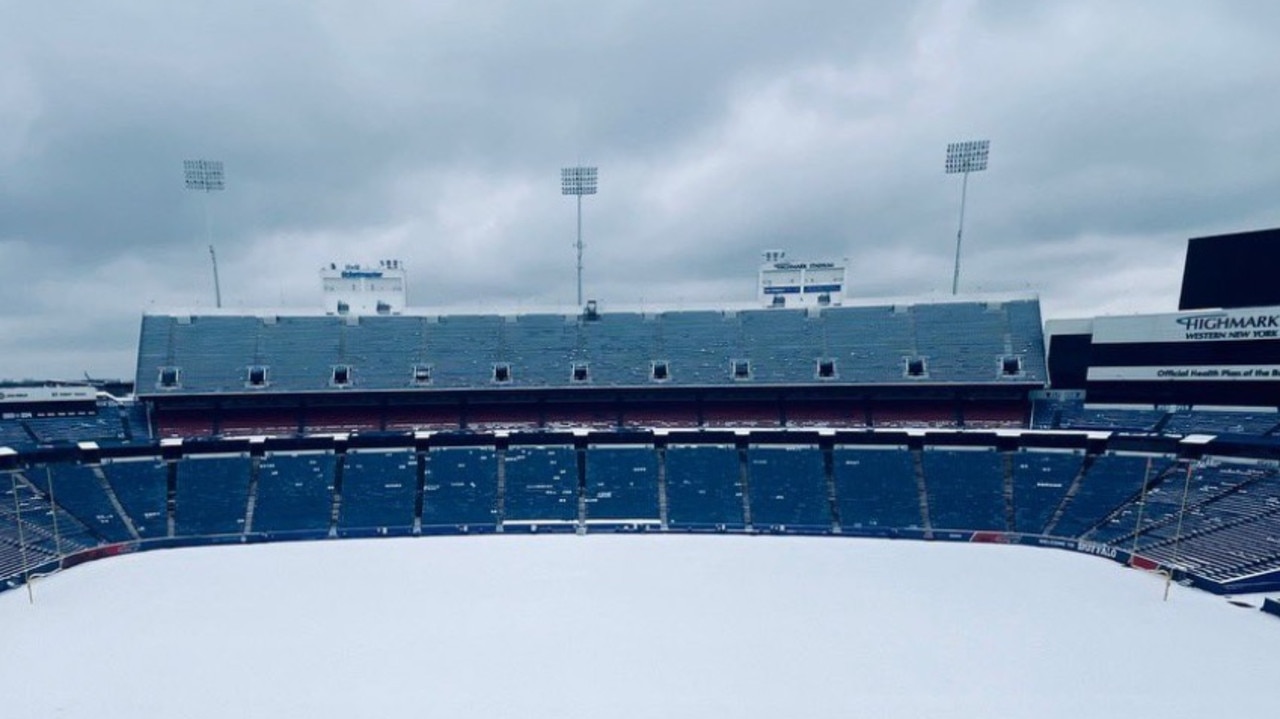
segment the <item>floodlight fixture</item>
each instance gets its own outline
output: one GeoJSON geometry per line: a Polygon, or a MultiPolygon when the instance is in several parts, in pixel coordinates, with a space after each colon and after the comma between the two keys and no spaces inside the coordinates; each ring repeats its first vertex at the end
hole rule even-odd
{"type": "Polygon", "coordinates": [[[187,189],[209,192],[225,190],[223,162],[219,161],[199,159],[201,160],[184,160],[183,165],[186,185],[187,189]]]}
{"type": "Polygon", "coordinates": [[[580,167],[561,168],[562,195],[573,195],[577,196],[597,194],[598,167],[580,167]]]}
{"type": "Polygon", "coordinates": [[[951,174],[973,172],[987,170],[990,140],[984,140],[963,142],[949,143],[947,147],[946,162],[946,173],[951,174]]]}
{"type": "Polygon", "coordinates": [[[577,205],[577,239],[576,243],[577,257],[577,305],[580,309],[583,305],[582,277],[583,271],[582,209],[582,196],[587,195],[593,195],[597,193],[598,167],[577,166],[562,168],[561,173],[561,183],[562,195],[576,197],[577,205]]]}
{"type": "Polygon", "coordinates": [[[224,170],[222,161],[214,160],[197,159],[183,161],[183,165],[186,189],[204,192],[204,203],[203,201],[206,240],[212,265],[215,293],[215,303],[218,308],[222,307],[216,255],[211,238],[211,225],[208,196],[211,192],[225,190],[224,170]]]}
{"type": "Polygon", "coordinates": [[[963,174],[959,222],[956,240],[954,268],[953,272],[952,295],[957,294],[960,262],[960,257],[967,192],[967,182],[969,173],[987,170],[988,163],[990,140],[977,140],[951,143],[947,145],[945,165],[946,174],[963,174]]]}

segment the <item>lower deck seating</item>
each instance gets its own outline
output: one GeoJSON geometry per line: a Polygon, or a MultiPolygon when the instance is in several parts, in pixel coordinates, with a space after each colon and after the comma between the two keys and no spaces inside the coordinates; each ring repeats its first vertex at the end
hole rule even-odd
{"type": "Polygon", "coordinates": [[[252,530],[256,533],[320,532],[329,529],[333,499],[336,457],[331,451],[271,453],[261,459],[258,469],[256,499],[252,530]]]}
{"type": "Polygon", "coordinates": [[[110,486],[123,508],[127,512],[138,535],[143,539],[167,537],[169,533],[167,503],[170,463],[156,459],[138,459],[134,460],[104,461],[102,468],[110,486]]]}
{"type": "Polygon", "coordinates": [[[42,564],[96,545],[99,540],[83,524],[70,514],[53,506],[49,501],[22,472],[0,474],[0,577],[16,576],[42,564]]]}
{"type": "Polygon", "coordinates": [[[1013,530],[1025,534],[1042,534],[1082,468],[1083,456],[1078,452],[1056,452],[1020,450],[1012,455],[1012,468],[1014,523],[1013,530]]]}
{"type": "Polygon", "coordinates": [[[424,457],[424,482],[421,521],[422,531],[456,530],[469,531],[493,528],[497,522],[498,481],[497,472],[497,454],[492,448],[440,447],[431,449],[424,457]]]}
{"type": "Polygon", "coordinates": [[[1074,492],[1065,499],[1060,520],[1048,530],[1056,536],[1079,537],[1101,523],[1118,508],[1140,494],[1144,481],[1154,481],[1173,464],[1173,458],[1166,456],[1130,455],[1109,453],[1096,457],[1084,474],[1074,492]]]}
{"type": "Polygon", "coordinates": [[[672,528],[703,529],[739,529],[745,526],[740,462],[737,449],[732,446],[676,446],[667,447],[665,455],[669,524],[672,528]]]}
{"type": "Polygon", "coordinates": [[[937,529],[969,529],[1003,531],[1007,530],[1004,493],[1004,457],[993,450],[965,451],[927,447],[922,454],[922,461],[932,528],[937,529]]]}
{"type": "Polygon", "coordinates": [[[850,443],[825,448],[812,444],[773,444],[799,435],[750,435],[745,445],[723,441],[729,434],[708,435],[709,445],[682,440],[672,445],[506,446],[506,439],[482,446],[450,446],[470,441],[468,436],[442,435],[441,446],[408,446],[268,452],[257,459],[242,453],[128,460],[107,457],[98,465],[53,460],[57,452],[0,473],[0,582],[79,551],[135,540],[220,541],[268,538],[462,533],[546,529],[666,527],[675,531],[839,532],[893,536],[935,530],[934,536],[962,540],[965,532],[1004,531],[1102,543],[1191,570],[1200,577],[1224,582],[1280,570],[1280,469],[1267,460],[1210,456],[1193,464],[1168,454],[1107,453],[1086,455],[1083,449],[963,449],[924,441],[922,449],[850,443]]]}
{"type": "Polygon", "coordinates": [[[32,469],[28,475],[46,495],[76,518],[104,543],[124,542],[135,538],[113,505],[95,468],[78,464],[56,463],[32,469]]]}
{"type": "Polygon", "coordinates": [[[505,470],[504,523],[573,523],[578,519],[578,483],[576,453],[572,447],[556,446],[513,446],[506,450],[504,464],[505,470]]]}
{"type": "Polygon", "coordinates": [[[175,532],[177,536],[198,536],[236,534],[243,533],[247,515],[250,478],[250,458],[244,455],[187,457],[176,464],[175,516],[175,532]]]}
{"type": "Polygon", "coordinates": [[[833,451],[833,472],[840,525],[845,530],[881,530],[922,527],[921,502],[910,453],[904,447],[858,448],[837,446],[833,451]]]}
{"type": "Polygon", "coordinates": [[[750,447],[747,453],[750,503],[753,527],[760,528],[830,531],[833,522],[827,488],[823,454],[816,446],[795,446],[791,447],[750,447]]]}
{"type": "Polygon", "coordinates": [[[414,524],[415,500],[418,484],[418,461],[413,449],[389,450],[351,450],[346,454],[343,468],[338,531],[347,534],[382,534],[411,532],[414,524]]]}
{"type": "Polygon", "coordinates": [[[585,510],[587,522],[622,521],[640,521],[657,522],[660,518],[657,452],[649,447],[591,447],[585,452],[586,472],[585,510]]]}

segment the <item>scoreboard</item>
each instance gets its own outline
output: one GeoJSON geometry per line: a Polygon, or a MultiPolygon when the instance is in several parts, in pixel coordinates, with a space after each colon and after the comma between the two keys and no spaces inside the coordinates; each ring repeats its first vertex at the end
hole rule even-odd
{"type": "Polygon", "coordinates": [[[1198,311],[1115,317],[1100,317],[1093,319],[1086,377],[1087,392],[1091,401],[1134,401],[1179,404],[1223,404],[1256,406],[1280,404],[1280,306],[1258,308],[1198,311]]]}

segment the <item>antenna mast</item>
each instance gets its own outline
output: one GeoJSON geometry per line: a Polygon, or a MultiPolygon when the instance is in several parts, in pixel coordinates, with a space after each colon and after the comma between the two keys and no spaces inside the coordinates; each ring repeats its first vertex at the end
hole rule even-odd
{"type": "Polygon", "coordinates": [[[221,308],[221,298],[217,259],[214,247],[211,243],[208,248],[211,259],[215,292],[216,307],[221,308]]]}

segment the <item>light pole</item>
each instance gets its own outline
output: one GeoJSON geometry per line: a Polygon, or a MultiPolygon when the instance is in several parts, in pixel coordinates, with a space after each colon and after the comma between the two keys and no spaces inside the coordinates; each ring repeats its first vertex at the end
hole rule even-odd
{"type": "Polygon", "coordinates": [[[990,140],[985,140],[949,143],[947,147],[945,170],[947,174],[963,173],[959,223],[956,240],[952,290],[953,295],[957,294],[960,262],[960,258],[968,178],[969,173],[987,170],[990,140]]]}
{"type": "Polygon", "coordinates": [[[583,307],[582,275],[583,269],[582,212],[582,195],[595,195],[597,191],[597,167],[567,167],[561,170],[562,195],[572,195],[577,197],[577,239],[576,243],[577,257],[577,304],[579,308],[583,307]]]}
{"type": "Polygon", "coordinates": [[[219,161],[202,160],[184,160],[183,164],[186,189],[204,192],[204,209],[205,233],[212,264],[215,292],[216,307],[221,308],[221,298],[216,255],[211,239],[211,227],[208,194],[212,192],[225,190],[223,162],[219,161]]]}

